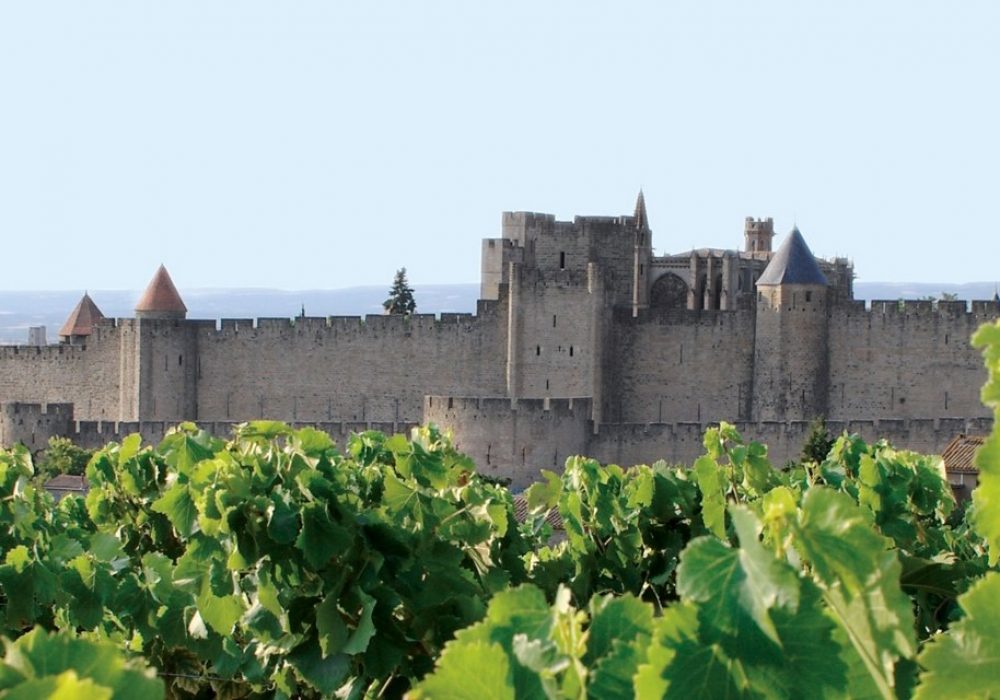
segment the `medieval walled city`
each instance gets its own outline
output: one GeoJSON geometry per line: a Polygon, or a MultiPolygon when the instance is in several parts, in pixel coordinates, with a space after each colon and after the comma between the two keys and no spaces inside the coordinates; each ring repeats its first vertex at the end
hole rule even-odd
{"type": "Polygon", "coordinates": [[[368,428],[394,432],[428,421],[452,432],[456,443],[487,474],[512,479],[516,488],[532,482],[541,468],[559,468],[569,455],[587,454],[607,463],[689,462],[702,453],[701,436],[709,424],[731,421],[746,437],[766,442],[775,465],[798,455],[812,420],[822,417],[833,434],[846,430],[922,452],[939,453],[956,434],[988,434],[993,421],[978,396],[987,375],[969,337],[979,325],[999,317],[998,301],[860,301],[853,298],[853,267],[847,259],[815,259],[797,227],[776,239],[773,219],[746,218],[740,250],[697,249],[674,255],[656,255],[642,192],[631,215],[558,220],[544,213],[503,213],[500,235],[482,242],[481,290],[476,313],[188,320],[185,304],[165,268],[159,268],[130,318],[106,318],[86,294],[61,328],[59,345],[0,347],[0,440],[39,449],[55,434],[94,448],[134,432],[153,442],[179,421],[194,421],[215,434],[227,434],[233,424],[261,417],[317,426],[337,437],[368,428]]]}

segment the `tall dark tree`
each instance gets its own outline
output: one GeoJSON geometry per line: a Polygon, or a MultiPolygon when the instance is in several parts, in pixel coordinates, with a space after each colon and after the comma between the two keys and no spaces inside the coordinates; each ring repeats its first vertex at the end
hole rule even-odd
{"type": "Polygon", "coordinates": [[[389,297],[383,304],[386,314],[410,315],[416,310],[416,305],[413,294],[413,289],[409,287],[406,275],[406,268],[402,267],[396,272],[393,285],[389,292],[389,297]]]}
{"type": "Polygon", "coordinates": [[[822,463],[828,455],[835,441],[830,434],[826,426],[825,420],[821,418],[816,418],[810,425],[810,431],[802,450],[801,459],[804,462],[822,463]]]}

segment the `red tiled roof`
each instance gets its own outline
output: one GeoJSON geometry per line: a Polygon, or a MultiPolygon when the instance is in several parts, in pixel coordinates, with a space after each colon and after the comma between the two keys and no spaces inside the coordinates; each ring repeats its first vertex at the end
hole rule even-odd
{"type": "Polygon", "coordinates": [[[942,457],[947,472],[978,474],[979,470],[975,465],[974,458],[976,453],[986,440],[985,436],[971,436],[959,435],[948,444],[942,453],[942,457]]]}
{"type": "Polygon", "coordinates": [[[90,335],[96,322],[104,318],[103,314],[89,296],[89,294],[85,293],[60,330],[59,335],[65,337],[90,335]]]}
{"type": "Polygon", "coordinates": [[[135,307],[136,312],[171,312],[186,313],[187,309],[180,296],[165,267],[161,265],[135,307]]]}

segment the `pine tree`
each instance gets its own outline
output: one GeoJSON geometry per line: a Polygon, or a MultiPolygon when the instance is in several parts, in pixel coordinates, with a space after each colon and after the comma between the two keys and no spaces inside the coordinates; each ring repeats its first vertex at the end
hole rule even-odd
{"type": "Polygon", "coordinates": [[[408,284],[406,277],[406,268],[402,267],[396,272],[392,288],[389,292],[389,297],[383,304],[386,314],[408,315],[413,313],[417,307],[413,295],[413,290],[408,284]]]}

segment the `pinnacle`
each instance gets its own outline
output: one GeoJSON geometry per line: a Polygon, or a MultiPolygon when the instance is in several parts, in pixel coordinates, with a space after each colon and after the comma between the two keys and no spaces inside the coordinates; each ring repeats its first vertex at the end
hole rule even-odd
{"type": "Polygon", "coordinates": [[[634,216],[636,227],[641,230],[648,229],[648,220],[645,203],[643,190],[640,188],[636,202],[634,216]]]}

